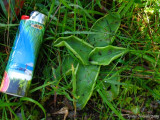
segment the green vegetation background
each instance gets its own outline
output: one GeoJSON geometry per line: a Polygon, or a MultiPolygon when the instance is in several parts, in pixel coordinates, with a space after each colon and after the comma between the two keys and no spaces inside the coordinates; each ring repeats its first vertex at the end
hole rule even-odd
{"type": "MultiPolygon", "coordinates": [[[[126,48],[130,51],[126,55],[114,61],[113,64],[121,71],[120,78],[120,82],[109,83],[112,84],[120,85],[120,91],[117,97],[111,102],[107,103],[104,99],[108,99],[103,96],[103,100],[96,90],[94,91],[91,98],[83,110],[77,112],[77,119],[121,119],[141,115],[159,115],[160,111],[160,65],[159,57],[160,53],[159,49],[160,39],[160,0],[134,0],[131,6],[129,0],[26,0],[19,16],[12,22],[12,17],[8,18],[3,12],[5,8],[1,7],[0,18],[0,79],[2,79],[12,45],[14,40],[21,15],[25,14],[29,15],[32,10],[37,10],[49,16],[44,37],[44,41],[41,47],[37,61],[36,69],[34,75],[28,97],[19,98],[0,93],[0,119],[21,119],[19,118],[35,120],[44,119],[63,119],[64,115],[54,114],[62,108],[67,106],[69,113],[67,119],[74,119],[74,108],[71,101],[73,100],[72,91],[72,84],[71,76],[66,76],[56,82],[55,81],[55,69],[62,65],[62,58],[69,52],[64,48],[56,48],[53,46],[53,42],[60,37],[63,37],[73,35],[85,40],[92,25],[100,18],[107,14],[119,11],[123,9],[124,13],[122,13],[121,24],[115,36],[116,36],[113,45],[126,48]],[[122,118],[116,115],[124,116],[122,118]]],[[[104,72],[103,75],[108,74],[104,72]]],[[[13,8],[12,4],[10,8],[13,8]]]]}

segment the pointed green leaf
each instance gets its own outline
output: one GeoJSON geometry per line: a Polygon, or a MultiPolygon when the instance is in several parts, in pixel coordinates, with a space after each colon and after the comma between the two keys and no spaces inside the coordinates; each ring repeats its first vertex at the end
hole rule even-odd
{"type": "Polygon", "coordinates": [[[86,66],[79,64],[79,66],[77,70],[76,77],[77,82],[76,85],[76,94],[79,98],[77,99],[77,103],[76,105],[78,109],[83,109],[87,103],[91,96],[94,89],[95,84],[100,70],[100,66],[90,65],[86,66]]]}
{"type": "Polygon", "coordinates": [[[96,47],[103,47],[108,45],[112,43],[114,38],[115,34],[119,27],[121,22],[120,17],[121,16],[117,13],[111,13],[113,14],[109,14],[97,20],[93,26],[92,25],[91,32],[95,32],[98,34],[89,34],[88,37],[88,42],[92,45],[96,47]]]}
{"type": "Polygon", "coordinates": [[[120,85],[118,84],[120,80],[119,73],[113,73],[115,74],[110,77],[111,78],[105,79],[105,80],[103,84],[106,90],[107,89],[108,89],[106,92],[108,99],[109,101],[110,99],[110,101],[114,99],[118,96],[119,92],[120,85]],[[112,97],[110,97],[111,94],[112,97]],[[109,88],[110,86],[110,89],[107,88],[109,88]]]}
{"type": "Polygon", "coordinates": [[[99,86],[99,87],[103,92],[104,90],[104,93],[106,97],[107,100],[111,101],[117,97],[119,93],[119,89],[121,84],[120,82],[120,78],[118,70],[117,72],[116,69],[112,70],[114,67],[113,65],[108,65],[110,66],[101,67],[101,71],[97,82],[99,86]]]}
{"type": "Polygon", "coordinates": [[[102,47],[97,47],[93,50],[91,52],[89,56],[89,59],[92,64],[99,65],[109,65],[112,61],[121,56],[126,52],[126,49],[121,47],[117,47],[109,45],[110,46],[102,47]]]}
{"type": "Polygon", "coordinates": [[[89,63],[88,59],[89,55],[89,54],[93,48],[93,46],[92,46],[83,40],[78,38],[79,37],[72,36],[68,36],[70,37],[61,37],[56,40],[55,43],[54,43],[56,47],[66,46],[68,50],[69,49],[84,65],[90,64],[89,63]]]}

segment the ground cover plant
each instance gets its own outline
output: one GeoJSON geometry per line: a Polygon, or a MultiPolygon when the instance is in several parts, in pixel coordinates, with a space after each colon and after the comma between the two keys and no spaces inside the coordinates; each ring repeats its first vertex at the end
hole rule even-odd
{"type": "Polygon", "coordinates": [[[29,15],[31,11],[36,10],[47,15],[48,19],[43,43],[40,49],[33,80],[27,97],[20,98],[0,93],[0,119],[32,119],[36,120],[43,119],[53,120],[64,119],[119,119],[160,119],[160,105],[160,76],[159,47],[160,31],[159,27],[160,23],[160,2],[157,0],[87,0],[25,0],[21,10],[18,15],[14,10],[14,6],[11,0],[9,6],[11,13],[9,14],[5,8],[3,3],[1,0],[0,25],[0,58],[1,62],[0,77],[2,79],[9,55],[19,23],[21,15],[25,14],[29,15]]]}

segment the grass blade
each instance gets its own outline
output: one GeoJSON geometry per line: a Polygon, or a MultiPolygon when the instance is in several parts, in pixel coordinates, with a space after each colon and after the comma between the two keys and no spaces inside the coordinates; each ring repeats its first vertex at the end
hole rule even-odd
{"type": "Polygon", "coordinates": [[[128,6],[124,6],[127,4],[123,4],[122,8],[120,8],[124,10],[120,11],[119,10],[121,18],[123,16],[124,16],[131,6],[133,5],[134,1],[135,0],[130,0],[127,5],[128,6]]]}
{"type": "Polygon", "coordinates": [[[48,22],[49,20],[49,19],[53,11],[53,9],[55,5],[55,0],[52,0],[52,2],[48,15],[48,22]]]}
{"type": "Polygon", "coordinates": [[[122,120],[124,120],[124,119],[119,111],[117,111],[114,107],[106,98],[100,90],[101,89],[97,89],[97,91],[100,95],[103,100],[115,114],[122,120]]]}
{"type": "Polygon", "coordinates": [[[19,101],[26,101],[31,102],[35,104],[40,108],[41,108],[41,109],[44,113],[46,119],[46,111],[42,105],[38,102],[37,101],[27,97],[23,97],[19,99],[21,100],[19,101]]]}

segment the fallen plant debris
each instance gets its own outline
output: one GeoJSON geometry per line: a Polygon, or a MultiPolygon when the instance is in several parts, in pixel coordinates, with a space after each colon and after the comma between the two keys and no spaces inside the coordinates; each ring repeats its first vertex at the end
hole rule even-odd
{"type": "Polygon", "coordinates": [[[64,120],[66,120],[66,118],[68,115],[68,107],[64,107],[62,108],[58,111],[52,114],[64,114],[64,120]]]}

